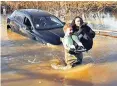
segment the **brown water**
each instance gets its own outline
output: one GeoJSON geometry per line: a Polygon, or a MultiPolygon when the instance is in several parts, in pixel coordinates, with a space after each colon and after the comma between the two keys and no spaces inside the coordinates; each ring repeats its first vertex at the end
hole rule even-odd
{"type": "Polygon", "coordinates": [[[69,70],[55,70],[51,68],[50,64],[56,62],[54,63],[59,63],[58,59],[63,59],[64,57],[64,50],[62,46],[63,45],[56,46],[48,45],[43,45],[35,41],[29,39],[13,32],[11,31],[7,31],[5,27],[6,27],[5,20],[2,20],[1,35],[1,51],[2,49],[1,56],[1,85],[4,86],[22,86],[20,85],[27,86],[117,86],[117,39],[115,38],[108,37],[102,36],[96,36],[94,40],[94,45],[92,49],[92,50],[87,53],[84,53],[84,55],[83,64],[69,70]]]}

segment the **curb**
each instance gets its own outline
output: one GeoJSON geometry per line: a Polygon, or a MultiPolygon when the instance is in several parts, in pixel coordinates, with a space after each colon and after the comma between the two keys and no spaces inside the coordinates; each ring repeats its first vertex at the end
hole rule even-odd
{"type": "Polygon", "coordinates": [[[117,31],[105,30],[94,30],[96,33],[96,35],[100,35],[112,37],[117,38],[117,31]]]}

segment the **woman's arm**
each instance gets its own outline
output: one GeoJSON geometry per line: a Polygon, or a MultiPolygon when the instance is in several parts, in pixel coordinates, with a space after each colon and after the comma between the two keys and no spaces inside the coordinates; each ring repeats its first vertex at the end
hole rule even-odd
{"type": "Polygon", "coordinates": [[[86,26],[85,29],[84,33],[86,33],[90,38],[94,38],[95,36],[95,32],[88,26],[86,26]]]}

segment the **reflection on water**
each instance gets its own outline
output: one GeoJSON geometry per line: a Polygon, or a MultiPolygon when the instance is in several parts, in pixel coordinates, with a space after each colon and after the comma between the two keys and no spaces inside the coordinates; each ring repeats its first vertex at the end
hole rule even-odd
{"type": "Polygon", "coordinates": [[[69,22],[71,22],[74,18],[75,17],[79,15],[82,17],[85,22],[89,22],[88,23],[93,29],[100,30],[112,30],[117,31],[117,14],[116,13],[114,14],[115,13],[110,13],[96,12],[91,12],[87,14],[86,13],[78,14],[80,13],[76,11],[73,13],[74,12],[70,12],[64,15],[64,19],[63,20],[62,16],[58,16],[61,20],[69,22]]]}
{"type": "Polygon", "coordinates": [[[84,19],[88,22],[89,22],[89,24],[93,29],[100,30],[112,30],[117,31],[117,25],[116,27],[117,23],[117,19],[116,16],[117,14],[107,13],[90,13],[87,18],[84,19]]]}
{"type": "Polygon", "coordinates": [[[2,47],[1,58],[1,68],[2,76],[1,74],[2,80],[2,85],[5,86],[13,86],[17,85],[34,86],[116,86],[117,84],[117,67],[116,69],[117,63],[117,46],[116,48],[117,43],[117,39],[115,38],[108,37],[102,36],[96,36],[94,40],[94,45],[92,49],[92,50],[87,53],[84,53],[84,55],[83,64],[69,70],[63,70],[65,71],[59,70],[55,70],[51,68],[50,64],[56,62],[54,63],[59,63],[61,62],[57,59],[63,59],[64,57],[64,50],[62,45],[56,46],[51,46],[44,45],[15,33],[10,31],[7,31],[5,27],[1,28],[3,32],[2,34],[4,35],[1,39],[2,41],[1,49],[2,47]],[[3,34],[4,32],[6,35],[3,34]]]}

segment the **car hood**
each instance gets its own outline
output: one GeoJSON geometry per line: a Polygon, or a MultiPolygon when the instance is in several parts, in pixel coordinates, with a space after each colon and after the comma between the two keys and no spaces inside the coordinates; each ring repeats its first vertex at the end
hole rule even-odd
{"type": "Polygon", "coordinates": [[[58,29],[45,30],[38,30],[37,33],[38,31],[38,36],[43,40],[46,42],[56,45],[57,45],[61,44],[60,37],[64,37],[64,33],[62,28],[56,28],[58,29]]]}

